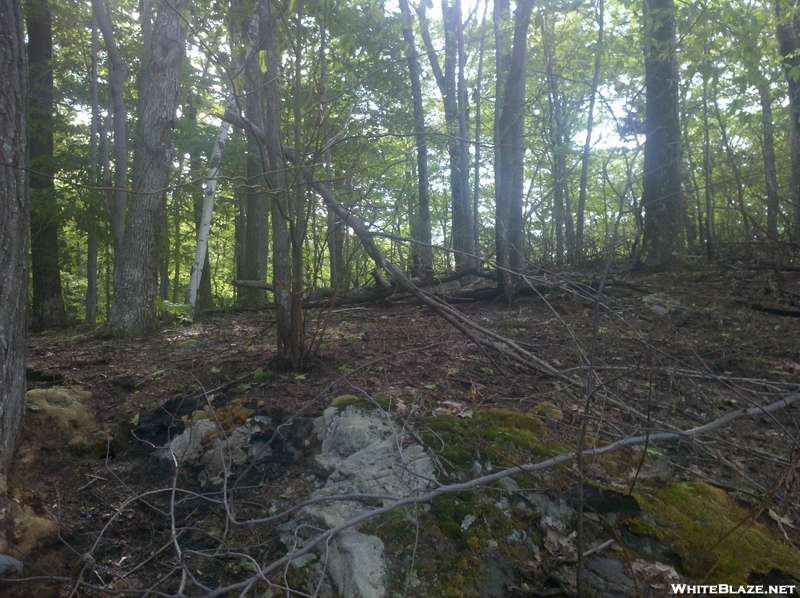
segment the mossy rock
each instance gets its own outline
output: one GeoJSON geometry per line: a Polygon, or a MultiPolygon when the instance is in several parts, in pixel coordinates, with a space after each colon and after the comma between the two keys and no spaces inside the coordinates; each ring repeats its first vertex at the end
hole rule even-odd
{"type": "Polygon", "coordinates": [[[526,462],[531,456],[542,456],[558,452],[564,447],[553,443],[547,426],[536,416],[505,409],[475,410],[471,418],[460,418],[453,415],[424,417],[418,422],[417,427],[427,447],[435,451],[455,469],[467,469],[472,463],[474,455],[479,452],[488,460],[501,467],[505,467],[526,462]]]}
{"type": "Polygon", "coordinates": [[[629,522],[629,529],[636,534],[652,536],[667,542],[680,561],[683,571],[693,579],[708,583],[747,584],[751,574],[766,574],[774,570],[782,571],[800,580],[800,553],[775,540],[767,527],[750,519],[750,513],[733,502],[725,491],[702,482],[685,482],[645,493],[636,493],[635,497],[643,511],[640,517],[629,522]]]}
{"type": "MultiPolygon", "coordinates": [[[[255,411],[245,407],[241,400],[237,399],[225,406],[215,410],[214,417],[203,417],[196,411],[191,418],[193,423],[200,419],[211,419],[218,423],[222,428],[226,435],[230,435],[234,430],[243,425],[248,418],[254,415],[255,411]]],[[[207,441],[211,439],[210,438],[203,439],[207,441]]],[[[213,433],[209,436],[215,436],[213,433]]]]}
{"type": "Polygon", "coordinates": [[[93,415],[87,406],[91,399],[91,393],[75,388],[64,387],[47,389],[32,389],[26,393],[27,408],[23,423],[23,431],[19,445],[18,459],[23,463],[28,463],[42,454],[55,454],[66,448],[74,456],[101,458],[106,457],[106,445],[109,438],[106,434],[99,434],[98,427],[93,415]]]}
{"type": "Polygon", "coordinates": [[[367,411],[371,411],[376,408],[376,403],[381,409],[388,410],[390,406],[390,400],[385,397],[373,397],[372,400],[354,395],[340,395],[331,401],[330,406],[337,408],[338,413],[344,412],[349,405],[359,409],[367,411]]]}

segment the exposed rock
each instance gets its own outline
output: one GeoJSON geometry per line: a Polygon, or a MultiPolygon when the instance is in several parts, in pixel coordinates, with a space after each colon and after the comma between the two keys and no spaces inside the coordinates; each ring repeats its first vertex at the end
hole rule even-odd
{"type": "Polygon", "coordinates": [[[23,563],[16,559],[7,555],[0,554],[0,575],[5,576],[11,569],[20,573],[23,569],[23,563]]]}
{"type": "Polygon", "coordinates": [[[265,430],[271,429],[273,423],[269,417],[257,416],[250,418],[226,435],[220,427],[219,418],[201,417],[172,439],[167,447],[158,450],[157,455],[165,459],[175,459],[179,464],[192,465],[200,465],[203,469],[198,476],[203,485],[209,482],[216,484],[221,483],[226,470],[230,470],[232,466],[241,465],[249,460],[258,461],[272,454],[271,450],[265,443],[254,441],[254,437],[262,435],[265,430]]]}
{"type": "Polygon", "coordinates": [[[589,560],[586,564],[583,575],[588,584],[598,591],[598,597],[607,598],[634,596],[636,588],[623,563],[616,559],[597,556],[589,560]]]}
{"type": "MultiPolygon", "coordinates": [[[[407,443],[384,411],[377,409],[369,414],[350,405],[340,414],[338,407],[329,407],[315,423],[315,430],[322,443],[321,453],[316,457],[317,474],[327,478],[325,486],[314,492],[311,498],[356,493],[390,495],[400,498],[422,491],[429,486],[436,475],[436,466],[420,445],[407,443]]],[[[323,547],[312,555],[294,562],[297,567],[308,566],[307,585],[311,588],[320,587],[320,597],[339,595],[345,598],[382,598],[386,596],[386,565],[382,540],[350,528],[336,535],[327,548],[323,547]]],[[[299,547],[322,530],[330,529],[388,501],[379,499],[368,501],[340,501],[328,503],[321,502],[303,509],[289,522],[283,526],[283,542],[291,550],[299,547]]]]}

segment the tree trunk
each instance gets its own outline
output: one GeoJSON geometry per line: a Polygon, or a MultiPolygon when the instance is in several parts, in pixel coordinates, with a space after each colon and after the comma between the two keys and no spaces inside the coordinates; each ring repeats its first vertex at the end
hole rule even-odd
{"type": "Polygon", "coordinates": [[[300,183],[299,170],[305,161],[304,148],[302,90],[301,84],[303,77],[302,49],[304,44],[304,29],[301,16],[303,12],[302,0],[299,0],[295,22],[296,38],[294,42],[295,55],[294,68],[293,118],[294,145],[297,156],[297,169],[289,195],[289,227],[291,243],[291,279],[289,357],[295,370],[303,365],[304,352],[305,324],[301,298],[305,292],[304,245],[307,229],[306,186],[300,183]]]}
{"type": "MultiPolygon", "coordinates": [[[[85,322],[91,325],[96,323],[98,296],[97,274],[98,246],[97,221],[95,217],[95,198],[99,193],[93,189],[89,195],[90,199],[88,203],[89,220],[87,240],[87,286],[85,298],[85,322]]],[[[90,149],[90,185],[95,186],[99,183],[98,148],[98,137],[100,133],[101,118],[99,109],[97,68],[98,64],[97,52],[98,48],[98,30],[95,16],[93,14],[92,19],[91,52],[91,102],[90,149]]]]}
{"type": "Polygon", "coordinates": [[[115,298],[110,321],[112,333],[125,337],[135,337],[155,331],[158,327],[155,299],[158,290],[157,263],[161,216],[165,207],[165,189],[169,181],[173,150],[171,141],[173,124],[177,107],[185,40],[185,25],[180,14],[186,5],[180,0],[176,5],[161,5],[153,27],[149,55],[144,57],[150,76],[142,82],[138,134],[133,167],[133,198],[127,216],[121,256],[118,257],[114,280],[115,298]]]}
{"type": "Polygon", "coordinates": [[[790,140],[791,174],[789,201],[792,207],[791,239],[796,240],[800,237],[800,80],[797,76],[797,69],[800,69],[800,15],[797,15],[796,2],[783,2],[779,0],[774,0],[774,6],[777,22],[776,33],[788,86],[790,125],[790,140]]]}
{"type": "MultiPolygon", "coordinates": [[[[3,133],[3,141],[0,145],[0,245],[0,341],[2,349],[0,353],[0,507],[5,511],[7,504],[7,478],[14,451],[20,421],[24,410],[26,385],[25,375],[28,304],[28,246],[29,236],[28,155],[27,106],[28,98],[27,75],[22,9],[18,0],[0,0],[3,33],[0,37],[0,129],[3,133]]],[[[0,548],[5,548],[4,531],[0,531],[0,548]]]]}
{"type": "Polygon", "coordinates": [[[426,276],[428,272],[432,271],[432,242],[429,201],[427,158],[427,142],[425,134],[425,121],[419,62],[417,58],[415,43],[412,27],[412,17],[407,0],[399,0],[403,24],[403,34],[406,47],[406,56],[412,93],[415,128],[415,135],[417,158],[418,195],[417,199],[416,222],[415,227],[420,245],[413,247],[414,276],[426,276]]]}
{"type": "Polygon", "coordinates": [[[128,172],[126,113],[123,94],[127,69],[115,42],[110,19],[102,0],[92,0],[93,13],[97,19],[98,26],[102,32],[109,59],[109,81],[110,111],[113,115],[114,151],[114,194],[109,194],[107,206],[113,241],[115,263],[122,253],[122,243],[125,227],[128,181],[128,172]]]}
{"type": "Polygon", "coordinates": [[[558,266],[563,264],[565,252],[565,230],[566,232],[566,250],[570,251],[570,238],[568,222],[569,215],[565,209],[566,189],[566,164],[560,112],[559,76],[555,71],[553,41],[547,26],[547,19],[542,17],[541,28],[544,49],[546,56],[546,73],[548,88],[549,111],[550,149],[553,196],[553,211],[556,242],[555,261],[558,266]]]}
{"type": "MultiPolygon", "coordinates": [[[[452,218],[451,235],[457,269],[467,269],[473,267],[473,257],[474,253],[469,196],[463,171],[463,142],[460,119],[456,73],[458,62],[458,31],[461,26],[461,15],[455,4],[451,6],[447,0],[442,1],[442,14],[445,38],[445,51],[444,72],[441,67],[429,34],[423,5],[419,10],[419,14],[423,38],[436,81],[443,98],[449,159],[452,218]]],[[[464,136],[466,132],[464,120],[464,136]]]]}
{"type": "MultiPolygon", "coordinates": [[[[246,198],[246,209],[244,259],[244,275],[247,280],[265,281],[267,273],[268,247],[268,235],[270,200],[268,192],[268,181],[265,173],[269,170],[268,166],[267,150],[250,129],[246,127],[247,145],[247,165],[248,187],[246,198]]],[[[264,117],[265,109],[263,90],[268,78],[260,68],[260,61],[249,60],[245,67],[245,87],[246,93],[245,112],[249,121],[261,129],[265,128],[264,117]]],[[[264,290],[244,288],[240,290],[239,303],[246,307],[257,307],[267,302],[264,290]]],[[[257,46],[256,39],[249,43],[257,46]]],[[[266,35],[259,29],[260,37],[266,35]]],[[[250,31],[247,35],[252,35],[255,31],[250,31]]]]}
{"type": "MultiPolygon", "coordinates": [[[[270,210],[273,238],[273,280],[276,314],[277,344],[277,358],[297,368],[301,365],[304,339],[292,336],[303,328],[291,320],[299,315],[292,311],[292,270],[289,196],[285,164],[283,154],[280,125],[280,105],[278,100],[277,77],[272,75],[263,89],[266,112],[263,145],[265,149],[269,175],[267,179],[271,195],[270,210]]],[[[266,57],[267,73],[278,73],[278,56],[275,46],[274,23],[270,3],[266,0],[260,0],[259,17],[259,37],[264,41],[260,46],[266,57]]]]}
{"type": "Polygon", "coordinates": [[[769,84],[765,82],[759,85],[759,91],[762,114],[762,129],[763,133],[762,150],[765,178],[765,193],[767,200],[767,236],[770,241],[777,241],[778,231],[779,197],[777,183],[777,174],[775,158],[774,135],[774,126],[772,112],[772,98],[769,84]]]}
{"type": "Polygon", "coordinates": [[[498,280],[504,293],[510,298],[515,293],[516,281],[515,273],[525,268],[525,252],[523,228],[524,172],[524,129],[527,52],[527,34],[534,2],[530,0],[519,0],[516,10],[513,47],[507,77],[503,86],[503,95],[495,145],[496,163],[498,170],[496,194],[496,229],[498,253],[497,262],[500,269],[498,280]]]}
{"type": "Polygon", "coordinates": [[[480,266],[482,256],[479,233],[480,219],[479,210],[480,188],[481,142],[481,114],[483,67],[484,61],[486,34],[485,36],[488,7],[488,1],[485,5],[483,17],[480,29],[480,38],[479,59],[474,96],[475,100],[475,148],[474,181],[472,207],[473,242],[476,256],[476,267],[480,266]]]}
{"type": "Polygon", "coordinates": [[[594,121],[594,110],[599,83],[600,71],[602,59],[604,35],[604,0],[598,0],[598,33],[592,82],[590,87],[586,134],[586,138],[583,151],[581,165],[579,198],[576,213],[576,256],[578,260],[582,260],[584,256],[584,219],[588,177],[588,170],[594,121]]]}
{"type": "MultiPolygon", "coordinates": [[[[725,121],[723,120],[717,96],[716,83],[714,86],[714,107],[715,115],[722,139],[725,150],[725,154],[734,176],[734,181],[736,188],[737,207],[741,216],[741,221],[745,230],[745,240],[749,242],[753,240],[751,223],[752,219],[748,213],[745,198],[745,181],[746,177],[742,172],[736,157],[734,149],[730,142],[725,121]]],[[[711,217],[711,234],[713,240],[714,230],[714,218],[712,213],[711,217]]],[[[707,222],[709,217],[707,214],[707,222]]]]}
{"type": "Polygon", "coordinates": [[[680,129],[678,105],[679,84],[676,55],[674,0],[642,0],[645,28],[646,115],[645,126],[646,141],[644,163],[642,204],[645,214],[642,249],[639,258],[643,266],[653,269],[677,268],[683,257],[685,235],[683,214],[685,210],[681,187],[680,129]]]}
{"type": "Polygon", "coordinates": [[[53,104],[52,40],[51,14],[47,0],[31,0],[27,6],[28,58],[30,98],[29,113],[29,149],[30,153],[31,245],[32,302],[31,325],[35,331],[66,324],[66,314],[63,300],[58,250],[59,216],[54,183],[53,104]]]}
{"type": "Polygon", "coordinates": [[[706,216],[706,242],[707,258],[713,260],[715,250],[714,235],[715,235],[713,201],[712,186],[712,174],[711,151],[708,109],[708,78],[705,72],[703,76],[702,103],[703,130],[704,140],[703,154],[704,162],[704,189],[706,216]]]}

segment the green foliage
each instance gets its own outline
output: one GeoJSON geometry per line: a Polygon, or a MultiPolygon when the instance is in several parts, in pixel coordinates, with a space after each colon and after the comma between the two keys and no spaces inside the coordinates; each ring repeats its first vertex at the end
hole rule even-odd
{"type": "Polygon", "coordinates": [[[670,542],[671,549],[679,558],[683,568],[695,580],[702,580],[707,583],[747,584],[751,573],[766,574],[773,570],[784,571],[796,578],[800,577],[800,554],[774,539],[764,525],[751,520],[749,512],[732,502],[725,491],[701,482],[684,482],[656,490],[634,494],[644,514],[629,524],[632,531],[653,536],[670,542]]]}
{"type": "MultiPolygon", "coordinates": [[[[416,157],[410,87],[399,14],[380,2],[334,4],[327,0],[296,2],[274,30],[280,58],[277,73],[284,144],[299,143],[316,176],[329,180],[335,197],[376,230],[393,236],[375,239],[391,261],[405,267],[410,260],[409,244],[397,239],[412,236],[416,209],[416,157]]],[[[718,240],[748,240],[763,236],[765,221],[761,110],[757,86],[768,85],[773,105],[779,193],[789,198],[789,121],[785,104],[786,80],[774,38],[775,22],[770,5],[737,2],[677,3],[683,122],[683,170],[690,237],[701,242],[703,175],[702,145],[706,128],[710,136],[714,208],[718,240]],[[702,83],[709,87],[710,122],[702,122],[702,83]]],[[[527,258],[544,263],[557,258],[552,165],[555,158],[566,158],[566,200],[573,215],[580,188],[580,158],[586,133],[589,83],[598,42],[597,3],[550,1],[538,4],[529,36],[525,157],[527,258]],[[552,106],[559,106],[561,144],[553,144],[552,106]],[[553,97],[546,74],[548,56],[558,87],[553,97]]],[[[233,24],[229,5],[202,0],[192,6],[193,26],[181,88],[181,108],[174,123],[175,169],[162,228],[162,299],[178,305],[185,294],[194,254],[197,212],[220,115],[232,88],[245,104],[236,63],[244,47],[243,31],[253,3],[238,6],[233,24]]],[[[606,0],[600,81],[586,191],[585,239],[587,255],[601,253],[609,244],[620,192],[623,196],[620,255],[637,249],[644,97],[641,1],[606,0]]],[[[101,285],[114,269],[103,190],[90,188],[89,144],[90,80],[90,9],[89,4],[66,0],[53,5],[57,196],[51,212],[62,224],[62,270],[70,317],[82,318],[86,283],[86,243],[88,231],[96,231],[99,241],[100,316],[104,317],[114,291],[101,285]]],[[[492,143],[495,114],[495,42],[490,26],[471,16],[464,24],[467,125],[472,139],[475,122],[475,91],[481,86],[481,178],[478,199],[480,254],[489,259],[495,254],[492,143]],[[481,39],[484,43],[482,80],[477,81],[481,39]]],[[[213,298],[216,305],[232,305],[236,295],[228,281],[236,279],[245,256],[237,252],[245,216],[242,205],[251,183],[247,178],[247,145],[241,130],[234,127],[224,153],[209,247],[213,298]]],[[[428,138],[430,208],[434,242],[444,248],[452,245],[447,138],[439,93],[425,54],[420,59],[428,138]]],[[[137,3],[126,0],[112,4],[114,35],[129,70],[125,93],[130,148],[135,135],[137,87],[143,45],[137,3]]],[[[301,238],[307,287],[330,287],[328,212],[314,194],[307,194],[307,230],[301,238]]],[[[369,284],[373,264],[351,232],[346,230],[343,250],[348,268],[342,277],[351,285],[369,284]]],[[[108,102],[106,51],[101,36],[98,53],[99,105],[104,113],[108,102]]],[[[500,52],[508,59],[512,14],[504,14],[500,52]]],[[[444,47],[441,22],[431,13],[429,23],[434,49],[444,47]]],[[[433,266],[441,271],[452,267],[452,255],[436,249],[433,266]]],[[[260,49],[254,58],[265,73],[265,55],[260,49]]],[[[418,46],[422,47],[417,19],[413,23],[418,46]]],[[[780,207],[789,212],[788,198],[780,207]]]]}
{"type": "Polygon", "coordinates": [[[190,305],[186,304],[182,304],[172,303],[168,301],[158,300],[156,303],[156,307],[161,311],[174,317],[179,321],[188,323],[192,321],[192,310],[190,305]]]}

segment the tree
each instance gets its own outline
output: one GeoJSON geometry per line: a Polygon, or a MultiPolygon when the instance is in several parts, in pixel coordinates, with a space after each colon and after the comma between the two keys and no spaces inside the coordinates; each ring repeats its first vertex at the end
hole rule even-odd
{"type": "Polygon", "coordinates": [[[684,249],[684,207],[681,186],[680,125],[678,106],[679,83],[675,50],[675,15],[674,0],[643,0],[646,89],[645,146],[642,203],[645,214],[642,248],[639,259],[646,267],[656,269],[673,267],[680,264],[684,249]]]}
{"type": "Polygon", "coordinates": [[[466,119],[465,92],[460,93],[456,75],[463,42],[459,45],[462,35],[462,20],[460,0],[455,0],[451,5],[448,0],[442,0],[442,10],[445,40],[444,70],[442,70],[429,33],[424,3],[418,9],[423,38],[434,75],[443,99],[449,159],[452,214],[452,244],[457,268],[464,269],[473,267],[475,250],[471,222],[472,216],[466,172],[466,119]]]}
{"type": "Polygon", "coordinates": [[[790,200],[792,207],[793,224],[792,226],[794,238],[800,237],[800,14],[797,0],[774,0],[774,8],[777,22],[776,33],[781,56],[788,86],[790,122],[790,145],[791,167],[790,200]]]}
{"type": "MultiPolygon", "coordinates": [[[[277,332],[276,346],[278,359],[289,363],[296,368],[301,365],[304,354],[304,333],[301,297],[293,294],[293,277],[303,276],[302,268],[299,272],[293,272],[292,248],[293,238],[291,223],[292,215],[297,211],[290,206],[291,200],[297,198],[289,193],[280,124],[280,109],[277,76],[272,76],[263,88],[264,104],[266,108],[264,146],[268,186],[272,196],[270,205],[273,239],[273,281],[276,310],[277,332]]],[[[259,54],[266,65],[266,72],[277,73],[279,61],[275,42],[277,21],[272,13],[271,4],[268,0],[259,0],[259,37],[262,42],[259,54]]]]}
{"type": "Polygon", "coordinates": [[[117,266],[114,277],[115,298],[110,318],[111,330],[117,336],[134,337],[153,332],[157,327],[157,315],[155,304],[158,288],[157,263],[161,216],[165,207],[165,192],[172,165],[172,128],[177,106],[185,41],[186,17],[183,0],[174,4],[162,3],[152,29],[151,43],[145,45],[150,50],[144,58],[148,75],[142,82],[140,93],[137,139],[134,155],[132,178],[132,197],[127,210],[121,255],[117,256],[117,266]]]}
{"type": "MultiPolygon", "coordinates": [[[[245,206],[244,260],[243,273],[246,280],[266,281],[268,253],[269,200],[268,183],[266,175],[268,162],[265,148],[262,142],[256,137],[251,128],[245,127],[247,139],[247,186],[245,206]]],[[[265,109],[263,89],[269,79],[258,61],[249,60],[245,66],[245,112],[248,119],[255,127],[264,128],[265,109]]],[[[264,290],[252,288],[241,288],[238,301],[244,306],[254,307],[265,303],[266,299],[264,290]]]]}
{"type": "MultiPolygon", "coordinates": [[[[522,270],[526,264],[523,229],[524,165],[524,127],[527,51],[527,34],[534,4],[533,0],[520,0],[516,8],[513,47],[505,82],[502,87],[503,93],[497,124],[495,144],[495,164],[496,188],[495,192],[496,214],[496,231],[497,263],[501,270],[498,277],[503,292],[509,297],[514,294],[516,282],[512,272],[522,270]]],[[[498,81],[502,75],[498,72],[498,81]]]]}
{"type": "Polygon", "coordinates": [[[576,257],[582,261],[584,254],[584,217],[586,201],[588,172],[594,122],[594,111],[600,78],[600,70],[603,53],[604,25],[604,0],[598,0],[597,13],[598,30],[593,74],[589,94],[589,102],[586,129],[586,137],[581,162],[580,185],[578,203],[576,211],[576,257]]]}
{"type": "Polygon", "coordinates": [[[0,131],[4,142],[0,144],[0,248],[0,332],[0,507],[4,504],[7,492],[7,477],[15,446],[19,425],[24,408],[26,384],[25,375],[28,305],[28,250],[30,217],[27,169],[28,165],[28,144],[27,117],[28,88],[22,10],[18,0],[0,0],[0,14],[4,16],[0,41],[0,131]]]}
{"type": "Polygon", "coordinates": [[[27,5],[28,58],[30,102],[29,109],[29,147],[32,172],[30,176],[31,220],[31,251],[32,299],[31,327],[38,330],[66,324],[67,319],[63,300],[58,248],[59,218],[53,175],[54,171],[53,114],[54,105],[52,60],[53,56],[53,45],[50,7],[47,0],[31,0],[27,5]]]}
{"type": "Polygon", "coordinates": [[[126,112],[123,93],[127,71],[127,67],[116,44],[109,15],[102,0],[92,0],[93,14],[102,33],[108,54],[110,109],[113,116],[114,150],[114,192],[108,195],[107,209],[109,216],[113,241],[115,259],[119,259],[122,251],[122,240],[124,235],[127,200],[128,172],[126,112]]]}
{"type": "Polygon", "coordinates": [[[426,276],[432,267],[431,230],[428,181],[428,156],[423,99],[420,76],[420,68],[415,46],[415,42],[412,27],[412,17],[407,0],[399,0],[402,16],[404,41],[406,45],[406,56],[412,93],[417,157],[418,197],[418,206],[415,226],[411,229],[418,233],[418,239],[421,245],[413,250],[415,258],[414,262],[415,270],[414,275],[420,274],[426,276]]]}

